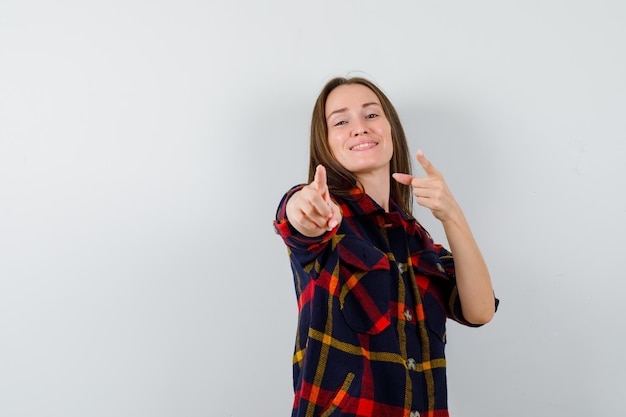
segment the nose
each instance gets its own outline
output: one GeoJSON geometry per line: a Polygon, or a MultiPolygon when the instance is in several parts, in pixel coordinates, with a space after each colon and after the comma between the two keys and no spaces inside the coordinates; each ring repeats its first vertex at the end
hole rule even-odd
{"type": "Polygon", "coordinates": [[[365,127],[361,125],[356,125],[354,131],[354,135],[357,136],[367,134],[368,132],[365,127]]]}

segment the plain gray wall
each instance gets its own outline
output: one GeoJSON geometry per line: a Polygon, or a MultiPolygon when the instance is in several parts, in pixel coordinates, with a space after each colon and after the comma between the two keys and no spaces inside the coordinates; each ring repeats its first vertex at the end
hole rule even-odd
{"type": "MultiPolygon", "coordinates": [[[[455,417],[612,416],[625,414],[624,318],[626,206],[626,4],[622,0],[466,1],[278,1],[122,0],[101,2],[0,0],[0,417],[78,416],[284,416],[292,408],[291,361],[297,310],[286,250],[271,223],[278,200],[287,188],[306,179],[310,112],[319,89],[331,76],[362,73],[379,83],[394,102],[405,125],[412,152],[421,149],[443,173],[464,208],[489,265],[502,307],[491,324],[475,331],[450,322],[448,353],[451,412],[455,417]]],[[[428,212],[417,209],[416,214],[438,241],[445,243],[441,228],[428,212]]]]}

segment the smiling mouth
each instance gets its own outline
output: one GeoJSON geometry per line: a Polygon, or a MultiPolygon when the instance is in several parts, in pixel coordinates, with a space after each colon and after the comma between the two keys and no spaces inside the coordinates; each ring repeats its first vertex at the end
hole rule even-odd
{"type": "Polygon", "coordinates": [[[366,150],[374,147],[378,145],[378,143],[376,142],[364,142],[351,147],[350,150],[353,151],[366,150]]]}

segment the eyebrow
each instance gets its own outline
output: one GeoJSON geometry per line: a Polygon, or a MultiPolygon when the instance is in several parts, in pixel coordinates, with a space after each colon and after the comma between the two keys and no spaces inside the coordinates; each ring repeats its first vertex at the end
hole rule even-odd
{"type": "MultiPolygon", "coordinates": [[[[330,113],[326,118],[326,120],[330,119],[334,114],[341,113],[347,111],[348,109],[347,107],[343,107],[345,108],[338,109],[330,113]]],[[[360,107],[365,108],[374,105],[378,106],[382,108],[381,104],[380,104],[376,102],[367,102],[369,103],[365,103],[360,107]]]]}

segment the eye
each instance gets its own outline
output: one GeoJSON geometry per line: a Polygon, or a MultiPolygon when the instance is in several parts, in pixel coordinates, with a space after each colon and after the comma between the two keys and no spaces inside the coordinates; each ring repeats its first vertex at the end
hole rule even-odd
{"type": "Polygon", "coordinates": [[[370,113],[372,114],[369,114],[365,117],[368,119],[373,119],[377,117],[378,117],[378,115],[374,113],[370,113]]]}
{"type": "Polygon", "coordinates": [[[337,124],[336,122],[334,126],[339,126],[347,124],[347,121],[343,120],[338,121],[337,124]]]}

